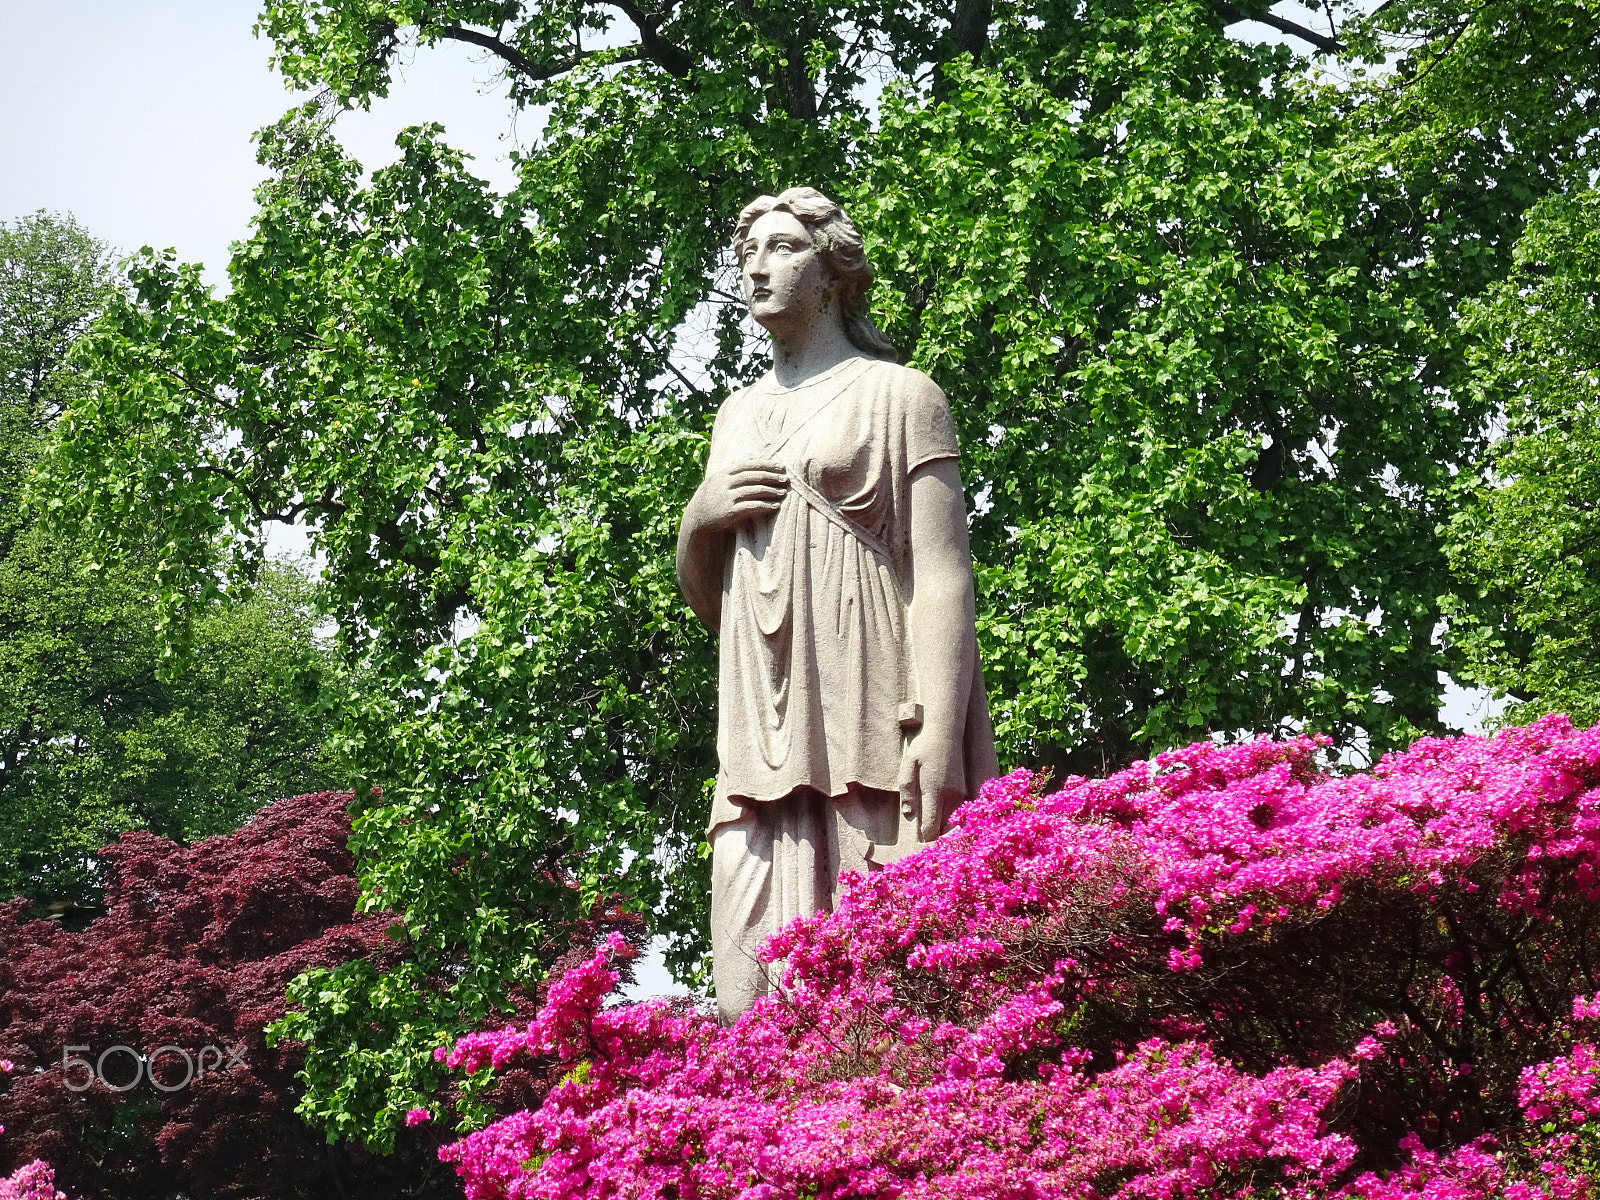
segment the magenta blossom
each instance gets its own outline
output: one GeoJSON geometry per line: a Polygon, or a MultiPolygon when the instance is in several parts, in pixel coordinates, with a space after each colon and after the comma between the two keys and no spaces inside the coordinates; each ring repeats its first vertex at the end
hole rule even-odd
{"type": "Polygon", "coordinates": [[[462,1039],[442,1058],[471,1073],[532,1064],[558,1081],[537,1109],[515,1113],[444,1148],[474,1200],[580,1200],[613,1196],[918,1200],[1193,1200],[1278,1194],[1292,1200],[1580,1200],[1600,1125],[1600,1065],[1563,1021],[1590,1019],[1591,947],[1600,931],[1600,734],[1549,718],[1492,738],[1425,739],[1364,773],[1330,776],[1315,738],[1187,746],[1098,781],[1072,777],[1047,795],[1027,771],[989,782],[937,843],[853,884],[836,911],[792,923],[764,947],[764,961],[785,964],[781,989],[727,1029],[679,1001],[605,1006],[619,979],[615,944],[556,980],[534,1022],[462,1039]]]}
{"type": "Polygon", "coordinates": [[[0,1178],[0,1200],[68,1200],[64,1193],[57,1191],[54,1185],[54,1171],[46,1162],[36,1160],[23,1166],[8,1177],[0,1178]]]}

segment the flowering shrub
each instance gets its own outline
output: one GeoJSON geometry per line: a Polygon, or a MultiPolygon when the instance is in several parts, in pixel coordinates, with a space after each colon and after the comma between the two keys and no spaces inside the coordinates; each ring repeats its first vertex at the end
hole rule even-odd
{"type": "Polygon", "coordinates": [[[541,1102],[444,1147],[472,1198],[672,1197],[676,1200],[775,1200],[779,1197],[1148,1200],[1269,1194],[1361,1200],[1587,1197],[1600,1139],[1600,1054],[1582,1026],[1600,1015],[1600,730],[1577,732],[1556,716],[1493,738],[1426,739],[1365,773],[1329,778],[1314,739],[1188,746],[1099,781],[1073,778],[1050,794],[1025,771],[989,783],[936,844],[854,884],[836,911],[790,925],[763,952],[784,967],[784,989],[726,1029],[680,1001],[604,1006],[616,982],[620,937],[563,976],[528,1025],[459,1039],[447,1061],[475,1076],[547,1063],[556,1082],[541,1102]]]}
{"type": "Polygon", "coordinates": [[[17,1169],[13,1174],[0,1180],[0,1200],[68,1200],[64,1193],[57,1191],[54,1185],[54,1171],[44,1161],[36,1160],[17,1169]]]}

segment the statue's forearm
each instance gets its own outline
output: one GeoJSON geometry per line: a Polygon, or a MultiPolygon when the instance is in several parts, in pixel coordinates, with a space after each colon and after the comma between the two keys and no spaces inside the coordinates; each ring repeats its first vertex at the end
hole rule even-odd
{"type": "Polygon", "coordinates": [[[969,570],[965,581],[941,579],[936,582],[920,581],[910,613],[912,645],[916,658],[924,734],[959,747],[962,738],[974,669],[972,649],[966,633],[973,623],[973,594],[969,570]]]}
{"type": "Polygon", "coordinates": [[[713,633],[719,632],[725,547],[725,533],[710,528],[701,520],[697,494],[686,508],[680,526],[676,559],[676,573],[680,588],[691,608],[713,633]]]}
{"type": "Polygon", "coordinates": [[[912,596],[909,619],[923,713],[921,741],[926,747],[938,744],[948,747],[954,763],[958,763],[975,663],[971,636],[975,607],[972,569],[965,520],[965,501],[955,460],[930,463],[912,478],[912,596]]]}

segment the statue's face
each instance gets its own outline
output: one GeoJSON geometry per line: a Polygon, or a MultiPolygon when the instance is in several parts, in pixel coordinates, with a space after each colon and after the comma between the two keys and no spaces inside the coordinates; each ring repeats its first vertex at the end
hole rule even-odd
{"type": "Polygon", "coordinates": [[[772,211],[755,220],[741,249],[744,297],[752,315],[762,325],[778,336],[798,331],[829,310],[832,304],[833,284],[821,256],[801,222],[790,213],[772,211]]]}

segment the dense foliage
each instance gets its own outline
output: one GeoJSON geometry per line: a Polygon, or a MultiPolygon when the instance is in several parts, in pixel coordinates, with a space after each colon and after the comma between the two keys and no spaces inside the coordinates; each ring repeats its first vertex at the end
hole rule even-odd
{"type": "MultiPolygon", "coordinates": [[[[509,987],[534,982],[554,926],[621,879],[691,973],[702,951],[704,789],[713,768],[711,643],[682,606],[669,571],[676,516],[696,477],[710,415],[727,390],[762,367],[721,255],[730,217],[753,193],[804,180],[838,196],[860,220],[883,278],[875,310],[910,358],[947,388],[962,431],[980,578],[980,627],[1005,759],[1099,770],[1210,732],[1310,728],[1386,749],[1438,725],[1439,672],[1460,658],[1437,638],[1451,581],[1440,538],[1483,447],[1492,398],[1466,387],[1460,307],[1503,275],[1525,206],[1560,183],[1558,141],[1521,156],[1482,115],[1471,124],[1426,88],[1323,87],[1287,49],[1230,40],[1227,25],[1266,6],[1144,0],[962,0],[946,13],[882,3],[580,4],[278,0],[261,17],[287,79],[356,106],[384,93],[409,42],[469,41],[505,64],[514,102],[547,116],[511,194],[495,196],[428,127],[403,134],[401,161],[365,179],[311,108],[262,136],[270,177],[222,298],[207,293],[196,270],[150,255],[81,353],[96,386],[68,415],[66,439],[42,475],[63,517],[116,537],[132,512],[159,514],[162,610],[173,613],[249,570],[267,519],[303,521],[329,564],[323,600],[349,658],[369,673],[343,735],[352,781],[384,787],[355,826],[365,888],[404,915],[418,957],[381,986],[352,968],[308,989],[309,1113],[382,1142],[403,1116],[385,1081],[415,1072],[430,1030],[491,1015],[509,987]],[[346,1032],[379,1028],[352,1057],[346,1032]]],[[[1478,53],[1496,22],[1526,5],[1386,5],[1390,27],[1358,30],[1372,57],[1420,30],[1395,69],[1431,81],[1451,46],[1478,53]]],[[[1526,73],[1521,82],[1565,113],[1586,94],[1526,73]]],[[[1302,43],[1339,50],[1339,39],[1298,28],[1302,43]]]]}
{"type": "MultiPolygon", "coordinates": [[[[321,1200],[325,1197],[452,1197],[459,1190],[433,1157],[448,1130],[412,1126],[391,1135],[382,1156],[330,1139],[297,1117],[303,1048],[267,1030],[285,1011],[290,980],[316,981],[341,964],[372,979],[405,968],[405,949],[389,912],[357,913],[347,792],[326,792],[275,801],[239,830],[186,849],[144,831],[129,834],[102,852],[110,865],[105,914],[77,933],[52,920],[30,920],[24,900],[0,907],[0,1171],[39,1159],[54,1165],[64,1185],[86,1200],[321,1200]]],[[[513,1070],[487,1085],[439,1088],[440,1067],[424,1060],[419,1071],[387,1081],[402,1110],[429,1098],[435,1108],[477,1120],[540,1102],[548,1087],[543,1077],[513,1070]]],[[[623,939],[619,962],[635,957],[642,923],[610,899],[564,930],[544,956],[554,976],[587,961],[594,945],[611,934],[623,939]]],[[[511,1007],[525,1019],[537,1012],[539,994],[513,994],[511,1007]]],[[[340,1032],[354,1045],[373,1032],[353,1024],[340,1032]]]]}
{"type": "Polygon", "coordinates": [[[188,841],[232,829],[270,798],[327,785],[333,773],[323,750],[329,707],[337,702],[340,682],[314,632],[309,582],[300,568],[282,563],[269,566],[252,596],[209,607],[196,617],[188,669],[176,670],[150,599],[158,526],[144,512],[127,514],[122,547],[107,547],[42,519],[25,505],[26,485],[64,410],[85,401],[90,384],[70,359],[71,348],[103,306],[117,296],[105,247],[70,219],[43,213],[0,225],[0,899],[22,894],[37,902],[90,907],[99,899],[96,849],[136,827],[188,841]]]}
{"type": "MultiPolygon", "coordinates": [[[[24,478],[53,422],[71,401],[83,394],[83,379],[65,360],[72,345],[116,291],[110,250],[70,217],[58,217],[43,211],[11,222],[0,221],[0,505],[11,520],[24,478]]],[[[0,534],[8,539],[15,534],[9,522],[0,534]]]]}
{"type": "Polygon", "coordinates": [[[1500,177],[1529,208],[1510,274],[1464,308],[1463,328],[1471,370],[1466,385],[1486,411],[1504,416],[1503,437],[1481,465],[1478,498],[1456,517],[1450,549],[1467,590],[1481,592],[1481,603],[1452,613],[1451,637],[1466,653],[1462,673],[1514,698],[1506,719],[1523,721],[1547,712],[1566,712],[1584,724],[1600,717],[1595,579],[1600,567],[1592,509],[1597,496],[1593,465],[1600,457],[1593,412],[1600,361],[1595,312],[1600,289],[1600,209],[1592,186],[1600,108],[1600,8],[1583,0],[1533,4],[1456,0],[1403,0],[1380,7],[1375,29],[1422,43],[1401,61],[1384,105],[1395,160],[1444,162],[1451,171],[1484,155],[1516,165],[1517,175],[1500,177]]]}
{"type": "Polygon", "coordinates": [[[535,1022],[459,1040],[448,1061],[473,1072],[538,1061],[562,1081],[542,1105],[473,1133],[444,1151],[466,1178],[469,1197],[968,1197],[1338,1196],[1351,1198],[1584,1197],[1600,1150],[1600,1059],[1591,1022],[1600,1019],[1600,734],[1554,716],[1490,739],[1425,739],[1368,772],[1328,778],[1315,740],[1197,743],[1096,782],[1074,777],[1048,795],[1027,771],[990,783],[946,838],[854,886],[837,911],[791,925],[763,953],[787,963],[784,995],[763,1001],[730,1029],[670,1001],[603,1007],[616,976],[606,948],[558,983],[535,1022]]]}
{"type": "Polygon", "coordinates": [[[1508,435],[1491,462],[1499,483],[1457,521],[1455,551],[1475,579],[1501,601],[1502,621],[1458,624],[1478,678],[1515,698],[1512,715],[1565,710],[1581,721],[1600,720],[1600,192],[1585,190],[1549,198],[1536,208],[1517,247],[1517,269],[1472,312],[1472,324],[1481,339],[1479,380],[1506,403],[1508,435]]]}
{"type": "Polygon", "coordinates": [[[1387,119],[1386,131],[1395,141],[1388,154],[1399,160],[1434,161],[1463,184],[1462,200],[1472,197],[1474,176],[1514,187],[1525,205],[1547,187],[1570,189],[1585,186],[1598,149],[1593,136],[1600,127],[1600,96],[1594,86],[1600,75],[1600,10],[1589,0],[1547,0],[1541,4],[1508,0],[1390,0],[1375,7],[1373,19],[1350,28],[1364,49],[1377,49],[1373,41],[1398,51],[1377,112],[1387,119]]]}
{"type": "Polygon", "coordinates": [[[309,581],[299,566],[269,563],[250,597],[221,604],[194,620],[189,663],[172,672],[148,598],[149,572],[134,565],[90,561],[82,544],[63,543],[35,528],[0,563],[0,852],[0,896],[92,909],[98,902],[103,874],[95,851],[127,830],[141,829],[186,843],[233,829],[276,795],[325,784],[335,772],[325,747],[331,706],[344,687],[314,633],[309,581]]]}
{"type": "Polygon", "coordinates": [[[386,1160],[332,1146],[294,1114],[300,1053],[291,1045],[268,1046],[262,1029],[284,1011],[286,983],[309,968],[356,960],[389,966],[401,952],[386,932],[392,915],[354,913],[357,889],[347,848],[349,793],[319,793],[276,802],[237,832],[186,849],[146,832],[130,833],[103,852],[111,866],[105,914],[79,933],[29,916],[24,900],[0,907],[0,1057],[12,1066],[0,1079],[0,1172],[40,1158],[53,1165],[63,1188],[91,1200],[251,1197],[391,1196],[402,1184],[416,1195],[449,1195],[453,1190],[430,1169],[427,1130],[403,1138],[400,1155],[386,1160]]]}

